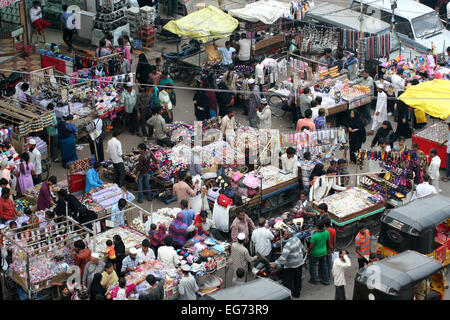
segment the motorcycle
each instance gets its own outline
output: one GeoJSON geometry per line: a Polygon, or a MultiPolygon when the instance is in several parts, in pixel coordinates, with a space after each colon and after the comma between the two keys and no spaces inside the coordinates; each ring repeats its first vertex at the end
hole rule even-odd
{"type": "Polygon", "coordinates": [[[13,72],[7,77],[2,73],[0,73],[0,96],[9,97],[13,96],[15,93],[15,87],[18,83],[22,81],[22,74],[17,72],[13,72]]]}

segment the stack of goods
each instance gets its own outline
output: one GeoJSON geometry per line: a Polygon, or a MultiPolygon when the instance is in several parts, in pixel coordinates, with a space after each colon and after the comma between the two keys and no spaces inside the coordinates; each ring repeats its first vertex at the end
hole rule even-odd
{"type": "MultiPolygon", "coordinates": [[[[30,208],[35,205],[25,199],[19,199],[15,201],[15,206],[16,210],[20,213],[22,213],[24,209],[28,207],[30,208]]],[[[29,224],[29,217],[25,215],[19,215],[14,221],[16,222],[18,227],[19,227],[24,223],[29,224]]],[[[38,211],[34,213],[34,216],[38,218],[40,222],[41,221],[45,221],[45,211],[38,211]]],[[[9,220],[4,224],[8,225],[13,220],[9,220]]]]}
{"type": "Polygon", "coordinates": [[[172,162],[169,155],[166,151],[161,149],[153,153],[161,170],[161,175],[158,177],[160,178],[164,181],[170,181],[179,171],[183,171],[187,170],[187,164],[185,163],[180,163],[176,164],[172,162]]]}
{"type": "MultiPolygon", "coordinates": [[[[135,173],[136,175],[138,160],[139,162],[140,153],[136,151],[137,152],[131,152],[124,155],[124,162],[125,172],[129,175],[133,177],[135,177],[135,173]]],[[[112,162],[111,165],[107,167],[112,170],[113,166],[112,162]]]]}
{"type": "MultiPolygon", "coordinates": [[[[75,261],[74,261],[69,248],[65,247],[60,249],[50,251],[43,255],[31,257],[29,262],[30,282],[34,285],[68,271],[69,267],[75,265],[75,261]]],[[[19,256],[22,255],[18,253],[13,255],[13,262],[10,266],[11,270],[16,273],[20,277],[26,279],[27,275],[26,268],[26,261],[19,256]]]]}
{"type": "MultiPolygon", "coordinates": [[[[178,298],[178,293],[177,288],[180,278],[179,273],[174,269],[169,268],[163,265],[163,263],[157,260],[151,260],[138,266],[136,270],[130,273],[125,277],[126,281],[126,286],[128,286],[146,278],[150,274],[159,279],[165,279],[164,288],[164,300],[173,300],[178,298]]],[[[149,284],[145,281],[137,285],[135,289],[136,293],[132,292],[128,298],[130,300],[137,300],[140,294],[148,292],[149,288],[149,284]]],[[[112,298],[116,297],[119,288],[116,283],[108,289],[112,298]]]]}
{"type": "Polygon", "coordinates": [[[203,133],[204,133],[208,130],[213,129],[220,129],[219,119],[218,117],[214,117],[203,121],[202,126],[203,133]]]}
{"type": "Polygon", "coordinates": [[[352,87],[347,87],[342,90],[342,96],[344,100],[348,101],[349,106],[347,107],[350,109],[356,108],[366,104],[370,102],[371,101],[370,90],[367,86],[358,86],[356,85],[352,87]]]}
{"type": "MultiPolygon", "coordinates": [[[[106,252],[106,241],[113,239],[114,235],[118,235],[121,237],[127,251],[133,247],[140,247],[142,242],[146,237],[142,234],[130,228],[124,226],[120,226],[120,227],[109,229],[107,231],[97,234],[96,239],[96,248],[97,252],[106,252]]],[[[90,248],[93,249],[93,238],[89,245],[90,248]]]]}
{"type": "Polygon", "coordinates": [[[85,197],[79,196],[78,199],[82,205],[86,206],[87,209],[95,212],[99,217],[105,214],[106,214],[106,209],[102,206],[96,202],[91,199],[85,197]]]}
{"type": "Polygon", "coordinates": [[[19,155],[14,148],[9,142],[2,142],[4,143],[0,143],[0,161],[4,159],[8,160],[8,165],[13,168],[14,167],[20,164],[20,157],[19,155]]]}
{"type": "Polygon", "coordinates": [[[371,175],[365,177],[360,180],[360,187],[372,193],[385,199],[386,197],[386,190],[387,192],[387,200],[391,199],[398,202],[402,202],[406,197],[408,193],[412,190],[413,183],[411,179],[407,180],[403,180],[402,178],[386,173],[379,176],[371,175]],[[391,181],[400,181],[401,179],[401,184],[396,184],[391,181]]]}
{"type": "Polygon", "coordinates": [[[253,66],[243,65],[235,65],[233,70],[240,74],[246,74],[244,73],[253,74],[255,70],[253,66]]]}
{"type": "MultiPolygon", "coordinates": [[[[335,217],[339,220],[343,220],[352,218],[352,215],[356,214],[364,210],[366,210],[379,204],[382,206],[383,198],[377,195],[372,195],[367,191],[363,189],[359,188],[352,188],[342,192],[336,193],[321,200],[320,203],[324,203],[328,205],[328,211],[330,215],[335,217]]],[[[313,202],[315,206],[320,204],[317,202],[313,202]]]]}
{"type": "MultiPolygon", "coordinates": [[[[15,207],[18,212],[21,213],[23,212],[25,208],[31,208],[36,205],[27,199],[23,198],[22,198],[20,199],[15,200],[15,207]]],[[[37,198],[36,199],[37,201],[37,198]]]]}
{"type": "Polygon", "coordinates": [[[85,78],[86,79],[91,79],[95,78],[95,73],[93,68],[83,68],[71,73],[70,72],[67,76],[70,78],[70,82],[73,84],[86,82],[85,78]]]}
{"type": "Polygon", "coordinates": [[[176,121],[176,122],[169,124],[167,124],[168,131],[167,135],[170,137],[172,142],[177,142],[175,143],[181,142],[182,139],[188,137],[189,141],[192,140],[189,138],[193,136],[193,134],[194,126],[180,121],[176,121]]]}
{"type": "Polygon", "coordinates": [[[139,217],[135,217],[131,222],[130,227],[135,230],[143,234],[148,234],[148,232],[146,232],[145,225],[141,218],[139,217]]]}
{"type": "Polygon", "coordinates": [[[447,139],[448,131],[448,127],[447,123],[442,122],[438,122],[414,134],[416,138],[417,137],[418,137],[441,144],[445,142],[447,139]]]}
{"type": "Polygon", "coordinates": [[[71,174],[75,174],[86,173],[92,167],[95,162],[95,157],[91,157],[89,158],[77,160],[68,164],[69,172],[71,174]]]}
{"type": "Polygon", "coordinates": [[[32,132],[36,132],[41,131],[45,128],[49,126],[53,125],[53,112],[48,112],[44,113],[40,110],[35,109],[36,112],[34,112],[34,118],[27,121],[22,122],[17,126],[18,130],[18,134],[22,136],[26,135],[32,132]]]}
{"type": "Polygon", "coordinates": [[[200,236],[198,235],[187,241],[182,249],[178,251],[181,266],[182,265],[186,264],[191,266],[191,271],[194,275],[196,279],[212,273],[226,265],[226,260],[229,254],[231,246],[228,242],[220,242],[204,235],[200,236]]]}
{"type": "Polygon", "coordinates": [[[383,78],[390,81],[392,75],[396,74],[397,70],[402,70],[405,77],[405,81],[411,81],[414,79],[421,81],[427,80],[428,76],[428,71],[430,71],[434,68],[427,68],[428,57],[425,55],[423,56],[419,56],[412,59],[408,59],[404,56],[399,56],[394,59],[381,64],[380,65],[382,71],[385,71],[383,78]]]}
{"type": "Polygon", "coordinates": [[[126,7],[122,1],[118,2],[114,1],[102,1],[103,5],[97,6],[97,12],[94,24],[94,28],[103,32],[103,33],[107,33],[109,31],[113,31],[127,24],[127,15],[126,7]]]}
{"type": "Polygon", "coordinates": [[[112,77],[106,77],[104,82],[100,83],[94,90],[95,102],[95,108],[100,117],[109,113],[115,110],[123,108],[120,102],[121,98],[121,93],[123,89],[121,85],[118,85],[118,80],[122,78],[122,76],[116,76],[112,77]],[[111,78],[109,81],[106,79],[111,78]]]}
{"type": "Polygon", "coordinates": [[[104,184],[93,191],[88,197],[98,204],[103,207],[108,211],[110,211],[114,205],[118,203],[121,198],[130,199],[128,200],[133,201],[135,197],[130,193],[122,189],[116,184],[109,183],[111,184],[104,184]]]}
{"type": "Polygon", "coordinates": [[[150,217],[148,217],[148,219],[145,225],[145,229],[147,232],[150,228],[150,224],[154,223],[157,227],[161,224],[166,224],[164,225],[168,228],[169,226],[176,217],[176,216],[181,210],[180,208],[176,207],[172,208],[162,208],[152,213],[150,217]]]}
{"type": "Polygon", "coordinates": [[[338,70],[338,66],[336,66],[332,68],[319,71],[319,78],[321,79],[325,78],[329,76],[332,78],[336,78],[336,77],[340,76],[340,74],[338,70]]]}
{"type": "Polygon", "coordinates": [[[74,58],[72,56],[68,56],[61,54],[60,50],[58,46],[46,43],[43,49],[40,50],[40,54],[44,56],[54,57],[55,58],[72,62],[74,61],[74,58]]]}
{"type": "Polygon", "coordinates": [[[264,190],[278,185],[286,182],[293,179],[295,179],[298,177],[291,173],[287,174],[285,174],[281,173],[281,170],[275,166],[269,165],[270,166],[265,166],[260,168],[259,173],[259,175],[263,177],[262,182],[262,189],[264,190]]]}
{"type": "Polygon", "coordinates": [[[155,7],[145,6],[144,6],[140,8],[140,24],[143,26],[154,25],[156,14],[156,12],[155,7]]]}
{"type": "Polygon", "coordinates": [[[128,22],[130,26],[130,36],[134,38],[138,38],[138,31],[140,24],[140,9],[136,7],[129,7],[127,11],[128,22]]]}

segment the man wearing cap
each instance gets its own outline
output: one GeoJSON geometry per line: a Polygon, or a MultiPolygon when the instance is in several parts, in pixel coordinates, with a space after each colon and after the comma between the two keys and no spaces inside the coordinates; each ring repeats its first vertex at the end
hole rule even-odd
{"type": "Polygon", "coordinates": [[[91,257],[90,261],[86,263],[82,279],[82,285],[86,286],[89,291],[91,286],[93,278],[96,273],[102,273],[105,269],[105,262],[101,261],[99,253],[93,252],[95,253],[91,253],[91,257]]]}
{"type": "Polygon", "coordinates": [[[37,148],[36,147],[36,140],[34,139],[30,139],[29,142],[29,152],[30,162],[34,165],[36,176],[32,178],[35,186],[41,182],[42,165],[41,164],[41,154],[37,148]]]}
{"type": "Polygon", "coordinates": [[[266,98],[262,98],[261,101],[261,106],[260,110],[257,110],[257,117],[258,117],[260,121],[259,128],[262,129],[271,129],[271,110],[267,103],[267,102],[266,98]]]}
{"type": "Polygon", "coordinates": [[[378,91],[376,106],[375,113],[373,117],[373,121],[371,129],[367,134],[369,135],[373,135],[374,134],[374,130],[377,129],[380,124],[387,120],[387,96],[383,89],[384,88],[382,84],[378,84],[377,87],[377,93],[378,91]]]}
{"type": "Polygon", "coordinates": [[[130,271],[131,272],[135,270],[139,264],[139,260],[137,258],[137,252],[136,248],[132,247],[129,251],[129,254],[122,262],[121,274],[127,275],[130,271]]]}
{"type": "Polygon", "coordinates": [[[288,241],[284,244],[282,254],[275,262],[271,264],[272,269],[279,265],[283,267],[282,273],[283,285],[291,291],[294,298],[299,298],[302,285],[302,267],[304,263],[304,255],[306,251],[302,243],[298,237],[293,237],[293,230],[289,229],[285,229],[283,233],[283,238],[288,241]]]}
{"type": "Polygon", "coordinates": [[[222,118],[221,129],[220,129],[223,135],[225,140],[229,142],[231,144],[234,140],[235,134],[236,136],[235,130],[236,126],[235,117],[236,112],[231,108],[228,109],[228,114],[222,118]]]}
{"type": "Polygon", "coordinates": [[[190,273],[191,268],[188,264],[184,264],[181,268],[183,276],[179,283],[178,287],[178,291],[180,295],[180,300],[197,300],[197,298],[196,293],[197,293],[199,289],[195,279],[190,273]]]}
{"type": "Polygon", "coordinates": [[[241,268],[245,270],[245,278],[247,279],[248,268],[248,264],[257,260],[258,259],[257,255],[252,257],[249,253],[248,249],[244,246],[244,242],[246,238],[245,233],[238,233],[237,238],[238,242],[233,242],[231,248],[231,258],[233,266],[233,274],[236,274],[237,268],[241,268]]]}
{"type": "Polygon", "coordinates": [[[133,88],[133,83],[129,82],[127,84],[126,90],[124,90],[121,97],[121,101],[125,108],[125,113],[126,125],[130,133],[134,135],[136,127],[137,119],[137,111],[135,107],[137,102],[137,97],[136,92],[133,88]]]}
{"type": "Polygon", "coordinates": [[[254,128],[258,128],[259,123],[259,119],[256,112],[261,108],[261,101],[260,92],[258,86],[255,86],[255,82],[254,79],[250,79],[248,83],[250,92],[249,97],[249,110],[248,115],[250,126],[254,128]]]}

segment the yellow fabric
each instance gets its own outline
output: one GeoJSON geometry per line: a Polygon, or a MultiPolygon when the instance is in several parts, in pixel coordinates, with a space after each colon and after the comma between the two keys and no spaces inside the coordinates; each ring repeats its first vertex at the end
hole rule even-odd
{"type": "Polygon", "coordinates": [[[426,114],[422,111],[418,109],[414,109],[415,117],[416,117],[416,121],[418,124],[427,123],[426,114]]]}
{"type": "Polygon", "coordinates": [[[208,6],[208,7],[192,13],[180,19],[169,21],[162,29],[172,32],[172,33],[205,42],[211,39],[215,39],[228,37],[238,26],[238,20],[232,17],[221,10],[213,6],[208,6]]]}
{"type": "Polygon", "coordinates": [[[445,119],[450,116],[450,80],[434,79],[436,80],[428,81],[410,87],[398,98],[408,105],[431,116],[445,119]]]}

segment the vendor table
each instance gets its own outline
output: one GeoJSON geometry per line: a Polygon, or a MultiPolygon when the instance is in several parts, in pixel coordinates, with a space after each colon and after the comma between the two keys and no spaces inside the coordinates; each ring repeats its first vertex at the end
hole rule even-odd
{"type": "Polygon", "coordinates": [[[447,160],[447,145],[445,144],[439,147],[439,144],[444,142],[447,137],[448,130],[446,125],[448,124],[436,123],[423,130],[412,135],[412,142],[418,144],[418,150],[422,151],[428,155],[431,149],[436,149],[441,160],[440,168],[446,168],[447,160]],[[436,139],[442,141],[435,141],[436,139]]]}
{"type": "Polygon", "coordinates": [[[52,57],[44,55],[41,54],[41,67],[44,68],[52,66],[56,67],[55,68],[55,70],[59,71],[65,74],[68,74],[74,72],[74,67],[73,62],[52,57]]]}

